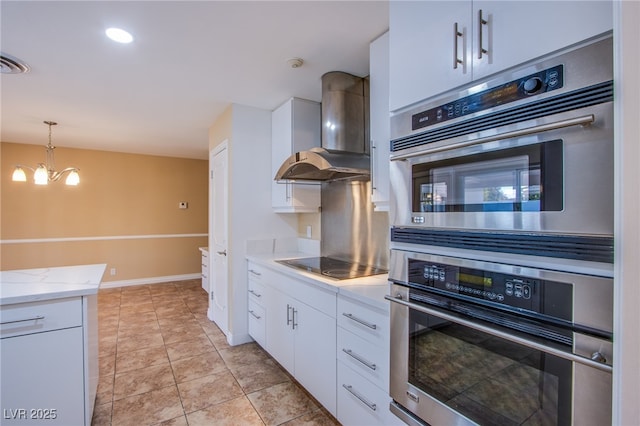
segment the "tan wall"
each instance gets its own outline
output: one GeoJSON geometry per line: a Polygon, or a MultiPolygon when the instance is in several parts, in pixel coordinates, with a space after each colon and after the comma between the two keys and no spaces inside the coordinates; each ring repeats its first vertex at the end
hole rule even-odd
{"type": "Polygon", "coordinates": [[[45,159],[44,146],[6,143],[0,144],[1,163],[0,194],[0,269],[5,270],[105,262],[108,266],[104,281],[121,281],[199,273],[201,268],[199,247],[207,245],[208,183],[208,161],[66,148],[56,148],[56,169],[62,169],[69,166],[79,167],[81,182],[77,187],[66,186],[63,181],[37,186],[31,182],[32,174],[27,169],[28,183],[12,182],[11,176],[15,163],[33,166],[45,159]],[[188,202],[188,209],[179,209],[177,204],[182,201],[188,202]],[[109,275],[110,268],[116,268],[116,276],[109,275]]]}

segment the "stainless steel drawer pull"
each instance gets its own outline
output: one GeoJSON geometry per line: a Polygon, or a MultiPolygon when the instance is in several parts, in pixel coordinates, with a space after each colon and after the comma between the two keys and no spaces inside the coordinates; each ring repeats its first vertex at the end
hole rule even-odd
{"type": "Polygon", "coordinates": [[[349,313],[343,313],[342,315],[369,328],[375,330],[377,329],[377,325],[366,321],[354,316],[353,314],[349,313]]]}
{"type": "Polygon", "coordinates": [[[251,289],[247,291],[257,297],[261,297],[261,294],[257,293],[252,289],[251,289]]]}
{"type": "Polygon", "coordinates": [[[359,393],[355,391],[351,385],[343,384],[342,386],[349,392],[368,407],[369,408],[374,411],[378,410],[377,409],[377,405],[368,401],[362,396],[359,393]]]}
{"type": "Polygon", "coordinates": [[[343,348],[342,351],[367,367],[375,371],[377,368],[376,364],[374,363],[369,362],[359,355],[355,353],[350,349],[343,348]]]}
{"type": "Polygon", "coordinates": [[[252,269],[251,269],[248,271],[254,275],[259,276],[261,276],[261,273],[258,272],[252,269]]]}
{"type": "Polygon", "coordinates": [[[253,310],[250,310],[249,312],[254,318],[259,319],[262,317],[256,314],[255,313],[253,310]]]}
{"type": "Polygon", "coordinates": [[[24,319],[7,321],[0,322],[0,325],[16,323],[23,322],[34,321],[41,320],[45,318],[45,316],[39,315],[34,317],[24,319]]]}

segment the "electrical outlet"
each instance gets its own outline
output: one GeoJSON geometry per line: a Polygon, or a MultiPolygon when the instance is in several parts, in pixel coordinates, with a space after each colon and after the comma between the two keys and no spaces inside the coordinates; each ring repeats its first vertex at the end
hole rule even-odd
{"type": "Polygon", "coordinates": [[[111,276],[115,276],[116,274],[116,268],[111,268],[110,270],[110,274],[111,276]]]}

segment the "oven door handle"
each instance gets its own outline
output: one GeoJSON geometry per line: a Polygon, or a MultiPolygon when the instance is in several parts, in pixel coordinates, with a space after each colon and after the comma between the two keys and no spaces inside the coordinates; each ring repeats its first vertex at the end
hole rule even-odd
{"type": "Polygon", "coordinates": [[[418,151],[399,155],[391,155],[389,160],[405,160],[413,157],[461,148],[498,140],[513,138],[568,127],[580,125],[584,126],[592,124],[595,120],[595,116],[592,114],[587,115],[536,126],[503,133],[481,138],[418,151]]]}
{"type": "Polygon", "coordinates": [[[461,318],[459,316],[446,313],[407,301],[399,298],[386,295],[385,299],[418,311],[480,331],[502,339],[553,355],[570,361],[579,363],[610,373],[613,371],[611,366],[591,359],[570,353],[513,335],[478,323],[461,318]]]}

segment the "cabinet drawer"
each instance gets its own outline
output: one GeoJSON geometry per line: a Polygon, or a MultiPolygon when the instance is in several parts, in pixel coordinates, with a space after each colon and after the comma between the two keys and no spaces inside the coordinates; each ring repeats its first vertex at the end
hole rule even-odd
{"type": "Polygon", "coordinates": [[[0,309],[0,337],[4,338],[42,332],[66,328],[82,326],[82,297],[58,299],[2,306],[0,309]]]}
{"type": "Polygon", "coordinates": [[[337,418],[339,422],[345,426],[403,425],[403,423],[389,411],[389,404],[391,399],[386,392],[377,387],[342,363],[338,361],[338,384],[337,407],[337,418]]]}
{"type": "Polygon", "coordinates": [[[337,332],[337,359],[372,382],[377,386],[384,390],[388,390],[389,366],[389,349],[388,344],[382,345],[376,345],[350,332],[338,327],[337,332]]]}
{"type": "Polygon", "coordinates": [[[338,297],[337,308],[337,316],[338,326],[343,328],[378,346],[388,346],[389,332],[389,316],[388,312],[383,312],[374,308],[343,297],[338,297]]]}
{"type": "Polygon", "coordinates": [[[248,284],[248,296],[250,301],[256,302],[260,304],[265,304],[265,297],[266,289],[263,284],[254,280],[250,277],[248,284]]]}
{"type": "Polygon", "coordinates": [[[249,335],[261,346],[266,348],[266,325],[265,310],[262,306],[251,300],[249,300],[248,308],[249,328],[249,335]]]}

